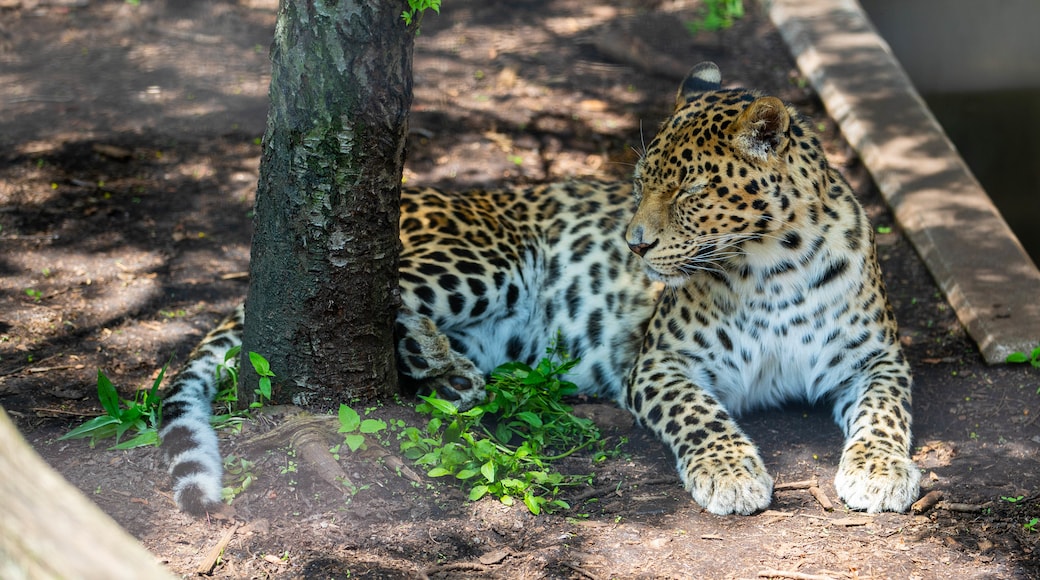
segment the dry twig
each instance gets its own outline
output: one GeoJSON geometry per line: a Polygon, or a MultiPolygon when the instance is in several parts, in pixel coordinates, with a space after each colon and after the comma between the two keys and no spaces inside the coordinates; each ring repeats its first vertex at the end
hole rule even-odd
{"type": "Polygon", "coordinates": [[[943,495],[940,490],[932,490],[911,505],[911,511],[916,514],[924,513],[934,507],[942,499],[943,495]]]}
{"type": "Polygon", "coordinates": [[[240,523],[234,522],[229,530],[228,529],[215,546],[211,549],[203,560],[196,569],[196,574],[201,575],[210,575],[216,564],[217,560],[221,557],[234,534],[240,526],[240,523]]]}
{"type": "Polygon", "coordinates": [[[812,478],[813,479],[790,482],[776,484],[774,487],[774,491],[800,490],[818,486],[818,483],[816,479],[812,478]]]}

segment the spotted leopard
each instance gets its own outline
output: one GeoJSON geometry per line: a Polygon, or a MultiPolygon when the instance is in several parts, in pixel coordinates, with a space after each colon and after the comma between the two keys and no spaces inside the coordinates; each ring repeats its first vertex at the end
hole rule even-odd
{"type": "MultiPolygon", "coordinates": [[[[401,221],[401,307],[395,338],[400,375],[469,408],[483,399],[485,375],[502,360],[536,360],[557,328],[566,350],[582,360],[572,378],[585,393],[615,399],[672,449],[683,484],[699,504],[715,514],[750,514],[770,505],[773,484],[757,449],[732,418],[740,413],[793,400],[828,403],[846,438],[834,486],[850,509],[903,512],[917,497],[920,472],[910,459],[911,379],[879,270],[869,222],[845,180],[828,163],[808,123],[778,99],[745,90],[722,89],[719,69],[712,63],[695,66],[677,94],[675,108],[636,166],[633,183],[567,182],[520,188],[453,193],[416,188],[403,193],[401,221]]],[[[164,436],[178,504],[186,511],[203,514],[219,500],[221,455],[209,425],[212,367],[241,335],[242,309],[209,335],[173,382],[164,403],[164,436]]]]}

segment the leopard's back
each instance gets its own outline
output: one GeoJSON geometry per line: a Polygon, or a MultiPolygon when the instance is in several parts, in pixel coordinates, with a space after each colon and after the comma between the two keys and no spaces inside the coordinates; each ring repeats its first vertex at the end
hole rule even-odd
{"type": "Polygon", "coordinates": [[[618,398],[656,300],[656,287],[637,265],[622,236],[633,206],[630,184],[589,181],[569,181],[552,184],[493,191],[446,192],[426,189],[409,192],[402,207],[401,289],[405,307],[430,318],[450,339],[453,347],[486,374],[505,361],[537,362],[559,335],[561,346],[572,357],[582,359],[570,378],[587,394],[618,398]]]}

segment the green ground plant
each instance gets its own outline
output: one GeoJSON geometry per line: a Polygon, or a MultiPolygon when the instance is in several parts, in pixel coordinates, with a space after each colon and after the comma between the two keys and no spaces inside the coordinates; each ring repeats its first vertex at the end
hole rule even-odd
{"type": "Polygon", "coordinates": [[[417,410],[431,417],[424,428],[408,427],[401,432],[401,452],[434,477],[453,476],[468,492],[469,499],[474,501],[490,494],[509,506],[519,498],[533,514],[569,508],[568,504],[557,497],[561,487],[588,483],[592,475],[565,475],[553,469],[552,462],[595,444],[603,445],[598,430],[591,421],[574,416],[561,398],[577,391],[576,385],[561,379],[579,361],[570,359],[559,347],[552,347],[535,368],[516,362],[500,366],[492,375],[486,402],[466,411],[459,411],[455,405],[436,396],[423,396],[417,410]]]}
{"type": "Polygon", "coordinates": [[[116,444],[110,449],[129,449],[137,447],[158,444],[158,426],[161,421],[161,399],[158,394],[158,388],[165,374],[166,367],[164,365],[150,389],[137,391],[133,400],[120,399],[118,392],[112,383],[102,371],[98,369],[97,382],[98,398],[106,414],[90,420],[62,436],[59,440],[89,438],[92,447],[100,440],[115,436],[116,444]],[[135,433],[134,437],[121,443],[120,438],[128,432],[135,433]]]}
{"type": "MultiPolygon", "coordinates": [[[[161,423],[161,397],[158,390],[168,368],[165,364],[149,389],[136,391],[133,401],[121,399],[115,386],[99,368],[97,378],[98,397],[105,414],[90,420],[61,436],[59,440],[90,438],[90,445],[94,446],[99,440],[115,437],[117,443],[111,448],[118,450],[159,444],[158,428],[161,423]],[[118,442],[128,432],[135,435],[125,442],[118,442]]],[[[239,351],[237,347],[227,353],[223,364],[218,365],[216,372],[220,387],[217,400],[227,406],[227,413],[215,415],[211,420],[216,428],[234,426],[247,412],[233,410],[237,399],[236,389],[238,374],[234,362],[239,351]]],[[[271,377],[275,376],[265,358],[257,353],[249,352],[250,361],[260,378],[259,385],[255,391],[259,399],[251,404],[250,409],[260,408],[271,399],[271,377]]]]}

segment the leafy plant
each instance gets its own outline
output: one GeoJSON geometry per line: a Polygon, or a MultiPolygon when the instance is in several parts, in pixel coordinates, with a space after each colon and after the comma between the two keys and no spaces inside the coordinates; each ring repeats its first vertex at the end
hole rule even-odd
{"type": "Polygon", "coordinates": [[[413,427],[403,429],[401,449],[405,456],[427,469],[430,477],[454,476],[468,491],[469,499],[476,500],[490,494],[509,506],[519,498],[533,514],[569,507],[567,503],[557,498],[560,487],[587,482],[591,476],[568,476],[551,469],[550,464],[600,440],[599,432],[591,421],[573,416],[561,397],[577,391],[573,384],[560,378],[578,362],[570,359],[555,345],[535,368],[519,363],[508,363],[497,368],[488,387],[489,397],[486,402],[462,413],[455,405],[434,395],[423,398],[416,410],[431,416],[424,430],[413,427]]]}
{"type": "Polygon", "coordinates": [[[428,9],[432,9],[439,14],[441,4],[441,0],[408,0],[409,8],[402,13],[402,18],[408,27],[415,21],[417,14],[421,20],[422,12],[428,9]]]}
{"type": "Polygon", "coordinates": [[[715,31],[731,27],[734,21],[744,16],[743,0],[704,0],[704,6],[698,19],[684,23],[691,36],[703,31],[715,31]]]}
{"type": "Polygon", "coordinates": [[[91,419],[58,439],[63,440],[91,437],[90,445],[94,446],[98,440],[114,436],[117,443],[111,449],[128,449],[141,446],[158,444],[158,426],[161,421],[161,400],[158,394],[158,387],[164,376],[166,369],[165,364],[150,389],[137,391],[133,400],[121,400],[114,386],[101,370],[98,371],[97,384],[99,401],[107,414],[91,419]],[[136,437],[119,444],[119,439],[129,431],[137,432],[136,437]]]}
{"type": "Polygon", "coordinates": [[[387,423],[377,419],[361,419],[359,414],[353,409],[347,405],[341,403],[338,414],[340,425],[338,432],[346,434],[344,442],[352,452],[366,447],[364,434],[375,434],[387,429],[387,423]]]}
{"type": "Polygon", "coordinates": [[[1035,532],[1040,531],[1038,528],[1038,524],[1040,524],[1040,518],[1033,517],[1029,522],[1023,524],[1023,529],[1028,532],[1035,532]]]}

